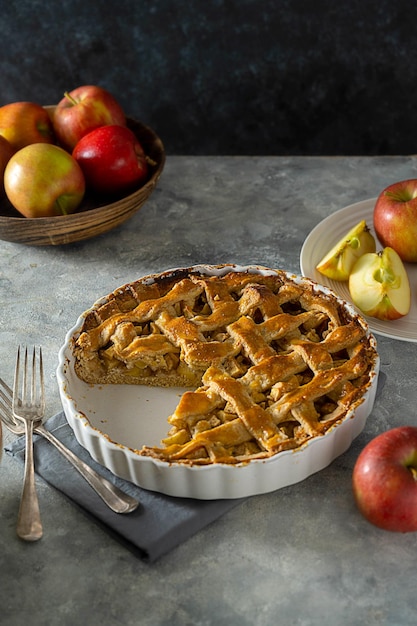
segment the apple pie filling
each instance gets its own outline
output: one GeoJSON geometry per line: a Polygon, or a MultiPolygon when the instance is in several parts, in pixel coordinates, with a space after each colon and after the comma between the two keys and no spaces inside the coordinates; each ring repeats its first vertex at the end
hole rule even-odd
{"type": "Polygon", "coordinates": [[[160,447],[144,447],[139,453],[164,460],[198,464],[221,462],[236,463],[270,456],[284,450],[298,447],[313,437],[320,436],[344,417],[352,405],[362,397],[371,382],[370,375],[376,359],[376,352],[365,325],[358,316],[349,314],[334,295],[320,293],[309,283],[297,282],[284,272],[259,273],[233,272],[208,276],[192,270],[149,277],[118,289],[86,314],[84,325],[74,344],[75,368],[79,377],[90,383],[120,383],[187,387],[172,415],[168,417],[169,430],[160,447]]]}

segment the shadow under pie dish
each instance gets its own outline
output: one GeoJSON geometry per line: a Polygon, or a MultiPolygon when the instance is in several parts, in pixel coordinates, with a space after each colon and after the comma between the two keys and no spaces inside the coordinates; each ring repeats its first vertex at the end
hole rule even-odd
{"type": "Polygon", "coordinates": [[[204,499],[235,498],[269,492],[297,482],[327,466],[347,449],[363,428],[374,404],[379,366],[375,340],[364,321],[350,305],[313,281],[281,271],[255,266],[218,265],[182,268],[148,276],[123,286],[94,304],[68,333],[60,353],[57,373],[63,409],[79,443],[99,462],[118,475],[142,487],[175,496],[204,499]]]}

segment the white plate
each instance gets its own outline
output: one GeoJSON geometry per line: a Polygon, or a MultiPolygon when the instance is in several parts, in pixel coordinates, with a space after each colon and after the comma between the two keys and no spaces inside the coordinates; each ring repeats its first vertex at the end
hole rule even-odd
{"type": "MultiPolygon", "coordinates": [[[[60,350],[57,377],[62,404],[68,421],[81,445],[86,448],[94,459],[117,475],[128,480],[141,487],[174,496],[202,499],[238,498],[269,492],[293,484],[326,467],[338,456],[347,450],[354,438],[361,432],[372,409],[376,391],[379,362],[377,362],[366,394],[346,416],[344,420],[321,437],[314,438],[300,449],[285,451],[265,460],[254,460],[247,464],[235,465],[218,464],[203,466],[190,466],[178,463],[170,463],[137,454],[136,450],[145,445],[158,445],[167,432],[167,417],[174,409],[183,390],[130,385],[89,385],[80,380],[74,372],[73,340],[79,332],[85,317],[83,312],[73,328],[68,331],[64,345],[60,350]]],[[[228,266],[227,271],[249,269],[236,266],[228,266]]],[[[218,271],[203,266],[208,274],[218,271]]],[[[326,292],[326,288],[314,286],[320,292],[326,292]]],[[[261,268],[249,268],[255,272],[262,272],[261,268]]],[[[298,277],[301,282],[311,282],[298,277]]],[[[354,314],[353,308],[344,304],[354,314]]]]}
{"type": "MultiPolygon", "coordinates": [[[[305,240],[300,253],[300,265],[302,274],[331,289],[348,302],[352,303],[347,282],[335,281],[326,277],[316,270],[316,266],[323,257],[348,231],[360,221],[364,219],[374,235],[373,222],[373,210],[376,200],[376,198],[359,202],[348,206],[327,217],[314,228],[305,240]]],[[[365,317],[371,330],[379,335],[411,342],[417,342],[417,264],[406,263],[406,267],[412,290],[412,301],[410,311],[408,315],[398,320],[388,321],[382,321],[375,318],[365,317]]],[[[381,249],[381,246],[377,244],[377,249],[381,249]]]]}

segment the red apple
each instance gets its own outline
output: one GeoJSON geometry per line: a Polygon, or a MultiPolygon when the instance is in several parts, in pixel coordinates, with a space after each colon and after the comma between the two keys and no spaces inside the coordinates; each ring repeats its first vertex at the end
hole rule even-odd
{"type": "Polygon", "coordinates": [[[77,144],[72,154],[79,164],[85,176],[87,188],[99,193],[119,193],[132,191],[144,183],[148,175],[148,166],[145,153],[135,134],[129,128],[116,125],[99,127],[83,137],[77,144]]]}
{"type": "Polygon", "coordinates": [[[8,162],[15,151],[11,145],[4,137],[0,135],[0,198],[4,196],[4,181],[3,183],[4,173],[5,169],[8,162]]]}
{"type": "Polygon", "coordinates": [[[386,431],[378,436],[365,446],[357,459],[353,473],[353,492],[358,508],[368,521],[385,530],[400,532],[410,532],[417,531],[417,427],[403,426],[386,431]]]}
{"type": "Polygon", "coordinates": [[[58,141],[67,151],[72,151],[77,143],[84,135],[101,126],[117,124],[122,126],[126,125],[126,119],[123,109],[114,96],[101,87],[92,85],[84,85],[66,93],[55,109],[53,117],[53,124],[58,141]]]}
{"type": "Polygon", "coordinates": [[[417,179],[409,179],[392,184],[383,190],[378,197],[374,208],[373,219],[376,235],[383,246],[393,248],[404,262],[417,262],[417,179]]]}
{"type": "Polygon", "coordinates": [[[85,190],[85,180],[80,167],[73,157],[65,150],[55,145],[38,143],[29,145],[15,153],[8,162],[4,175],[4,185],[7,196],[14,207],[26,217],[41,217],[71,214],[77,209],[83,198],[85,190]]]}
{"type": "Polygon", "coordinates": [[[55,142],[53,127],[49,114],[41,105],[30,102],[14,102],[0,107],[0,135],[7,139],[14,149],[18,150],[32,143],[46,143],[51,144],[55,142]]]}

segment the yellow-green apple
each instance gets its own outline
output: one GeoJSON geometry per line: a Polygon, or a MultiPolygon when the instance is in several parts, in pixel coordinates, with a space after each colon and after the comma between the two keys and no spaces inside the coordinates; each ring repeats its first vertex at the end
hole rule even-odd
{"type": "Polygon", "coordinates": [[[32,143],[46,143],[51,144],[55,142],[55,137],[51,120],[49,115],[45,108],[36,103],[30,102],[14,102],[0,107],[0,135],[7,139],[14,149],[18,150],[32,143]]]}
{"type": "Polygon", "coordinates": [[[408,179],[390,185],[381,192],[376,201],[373,213],[373,220],[375,232],[382,245],[391,247],[396,251],[404,262],[417,262],[417,179],[408,179]]]}
{"type": "Polygon", "coordinates": [[[0,135],[0,198],[4,196],[4,184],[3,180],[4,176],[4,172],[7,164],[11,157],[15,152],[11,145],[4,137],[0,135]]]}
{"type": "Polygon", "coordinates": [[[79,164],[85,176],[87,188],[99,193],[107,193],[112,194],[132,191],[144,183],[148,176],[148,167],[146,155],[135,134],[129,128],[118,125],[108,125],[97,128],[81,138],[73,150],[72,154],[79,164]]]}
{"type": "Polygon", "coordinates": [[[360,511],[369,522],[385,530],[397,532],[412,532],[417,531],[417,428],[412,426],[401,426],[389,430],[372,439],[362,450],[355,464],[352,477],[353,492],[355,501],[360,511]]]}
{"type": "Polygon", "coordinates": [[[23,215],[31,218],[72,214],[79,206],[83,198],[85,190],[85,179],[80,167],[73,157],[61,147],[49,144],[32,144],[20,150],[13,155],[7,164],[4,175],[4,183],[6,194],[12,205],[23,215]]]}
{"type": "Polygon", "coordinates": [[[366,315],[387,321],[398,319],[408,314],[411,306],[411,289],[406,269],[400,257],[394,249],[387,247],[380,252],[368,253],[359,258],[355,264],[349,277],[349,291],[355,305],[366,315]]]}
{"type": "Polygon", "coordinates": [[[96,128],[101,126],[117,124],[122,126],[126,125],[126,117],[122,107],[113,95],[101,87],[93,85],[84,85],[66,93],[56,107],[53,116],[54,129],[59,143],[66,149],[71,152],[82,137],[96,128]]]}
{"type": "Polygon", "coordinates": [[[376,242],[365,221],[361,220],[341,239],[334,246],[321,260],[315,268],[324,275],[334,280],[341,281],[347,280],[352,269],[355,263],[359,257],[366,253],[375,252],[376,248],[376,242]]]}

